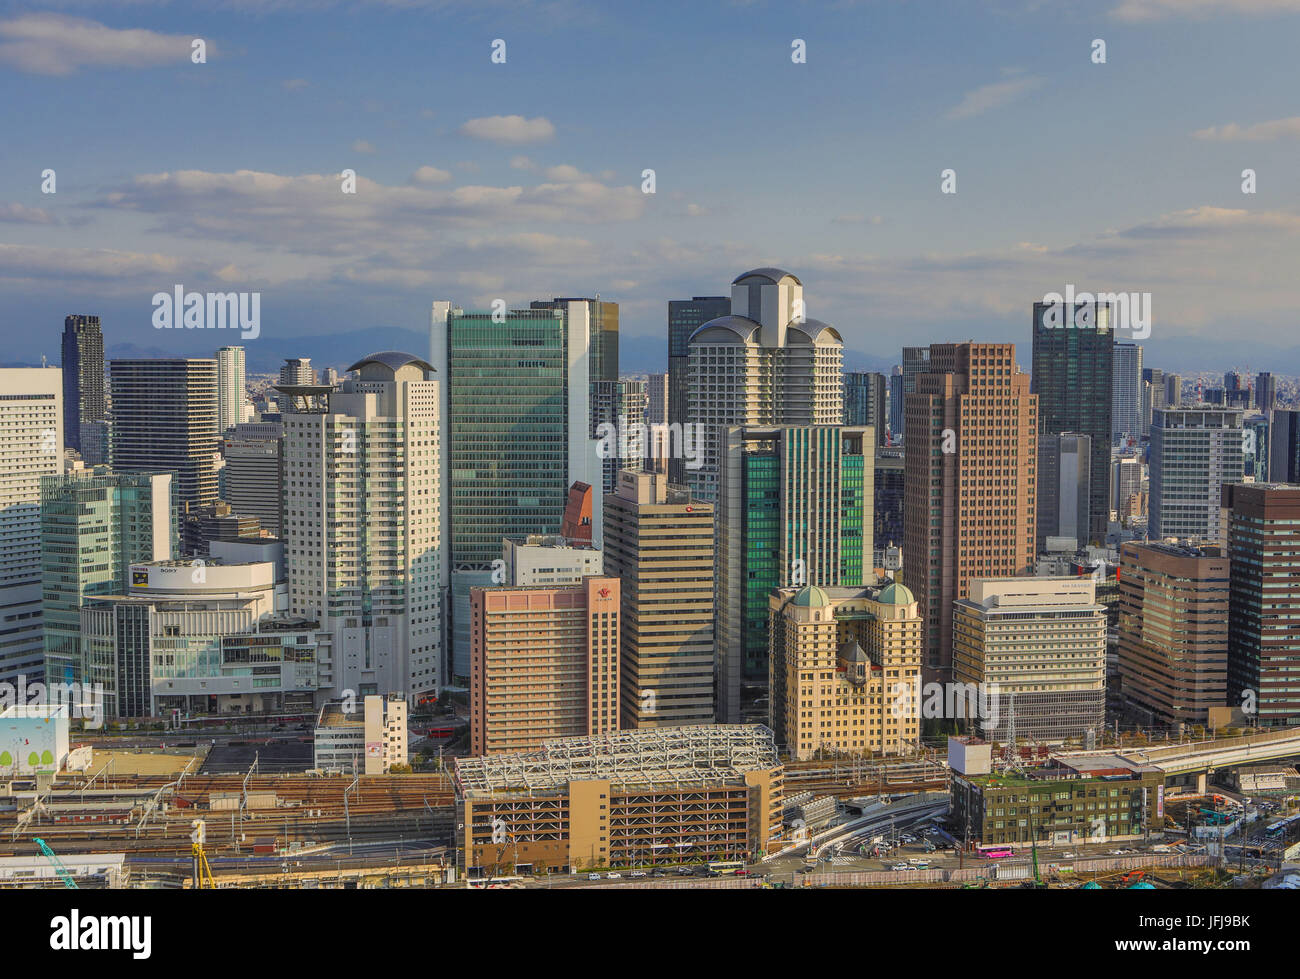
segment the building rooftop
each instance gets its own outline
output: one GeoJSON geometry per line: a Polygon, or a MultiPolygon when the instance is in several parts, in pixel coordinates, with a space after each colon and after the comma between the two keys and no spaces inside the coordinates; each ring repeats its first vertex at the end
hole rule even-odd
{"type": "Polygon", "coordinates": [[[618,731],[596,737],[564,738],[546,742],[540,749],[457,760],[455,782],[461,796],[477,793],[546,791],[565,788],[570,781],[605,780],[618,784],[638,786],[692,784],[744,776],[746,772],[780,768],[771,730],[763,725],[724,724],[618,731]]]}
{"type": "Polygon", "coordinates": [[[398,351],[389,350],[373,353],[359,360],[347,369],[349,373],[358,370],[369,363],[379,363],[395,371],[412,364],[427,372],[431,372],[435,369],[425,360],[414,355],[398,351]]]}

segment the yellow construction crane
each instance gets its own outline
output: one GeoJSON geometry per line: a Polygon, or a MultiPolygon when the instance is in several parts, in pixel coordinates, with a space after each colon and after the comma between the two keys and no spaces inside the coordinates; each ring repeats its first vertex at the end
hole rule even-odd
{"type": "Polygon", "coordinates": [[[195,818],[192,822],[193,833],[191,833],[192,849],[192,883],[195,888],[215,889],[216,887],[204,849],[204,844],[206,840],[206,825],[204,820],[195,818]]]}

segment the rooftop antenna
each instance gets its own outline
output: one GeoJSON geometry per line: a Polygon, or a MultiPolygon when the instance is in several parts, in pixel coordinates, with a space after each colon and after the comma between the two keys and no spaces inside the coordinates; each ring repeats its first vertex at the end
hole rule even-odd
{"type": "Polygon", "coordinates": [[[1023,774],[1019,764],[1016,740],[1015,708],[1014,703],[1014,693],[1009,694],[1007,743],[1004,747],[1004,771],[1023,774]]]}

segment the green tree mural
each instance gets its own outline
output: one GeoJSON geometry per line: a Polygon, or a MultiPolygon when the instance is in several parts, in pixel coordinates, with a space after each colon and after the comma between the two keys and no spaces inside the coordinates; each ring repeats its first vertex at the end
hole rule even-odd
{"type": "Polygon", "coordinates": [[[6,767],[12,765],[13,761],[11,754],[7,751],[0,751],[0,767],[6,767]]]}

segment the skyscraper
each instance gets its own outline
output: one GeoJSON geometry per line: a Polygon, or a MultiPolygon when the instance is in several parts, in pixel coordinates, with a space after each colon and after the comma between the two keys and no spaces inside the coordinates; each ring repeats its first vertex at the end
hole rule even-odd
{"type": "Polygon", "coordinates": [[[177,503],[181,509],[203,507],[217,499],[216,457],[219,450],[217,427],[217,367],[215,359],[120,359],[109,362],[112,403],[111,463],[114,473],[141,472],[174,472],[177,503]]]}
{"type": "Polygon", "coordinates": [[[1125,437],[1136,441],[1140,438],[1142,427],[1142,347],[1134,343],[1115,343],[1113,350],[1112,422],[1112,444],[1119,444],[1125,437]]]}
{"type": "Polygon", "coordinates": [[[603,478],[603,492],[607,494],[614,491],[619,471],[623,469],[643,470],[648,442],[645,424],[647,399],[646,382],[638,379],[625,379],[612,382],[598,381],[592,385],[593,436],[599,440],[598,450],[603,478]]]}
{"type": "Polygon", "coordinates": [[[282,534],[283,489],[282,449],[284,430],[281,422],[239,423],[226,432],[221,442],[225,466],[223,472],[225,491],[224,498],[235,514],[256,517],[262,527],[278,538],[282,534]]]}
{"type": "Polygon", "coordinates": [[[1144,439],[1148,437],[1152,421],[1153,409],[1167,407],[1167,391],[1164,372],[1160,369],[1144,367],[1142,371],[1142,413],[1140,438],[1144,439]]]}
{"type": "Polygon", "coordinates": [[[131,586],[130,565],[172,559],[177,549],[174,478],[171,473],[115,473],[104,467],[69,474],[42,477],[40,487],[41,558],[46,682],[113,684],[115,664],[89,661],[82,651],[81,606],[87,597],[128,594],[131,586]]]}
{"type": "Polygon", "coordinates": [[[1153,543],[1127,542],[1121,545],[1119,636],[1119,671],[1124,699],[1162,723],[1206,723],[1209,707],[1224,706],[1227,688],[1230,561],[1219,546],[1190,547],[1153,543]]]}
{"type": "Polygon", "coordinates": [[[1220,520],[1221,490],[1223,485],[1240,481],[1244,471],[1242,420],[1241,411],[1200,406],[1182,409],[1155,410],[1150,445],[1150,508],[1149,531],[1151,539],[1176,538],[1188,541],[1222,542],[1220,520]]]}
{"type": "Polygon", "coordinates": [[[773,589],[803,586],[860,586],[873,583],[874,432],[868,427],[813,426],[727,428],[718,502],[717,591],[718,720],[736,724],[745,716],[761,722],[768,714],[761,700],[768,682],[768,599],[773,589]]]}
{"type": "Polygon", "coordinates": [[[1180,407],[1182,403],[1182,380],[1179,375],[1166,373],[1164,379],[1166,390],[1165,403],[1166,407],[1180,407]]]}
{"type": "Polygon", "coordinates": [[[1075,310],[1064,310],[1064,304],[1035,303],[1033,311],[1033,362],[1031,391],[1038,396],[1038,425],[1041,435],[1058,435],[1069,431],[1091,437],[1090,497],[1088,527],[1091,540],[1100,543],[1106,539],[1109,509],[1108,492],[1112,427],[1115,335],[1109,320],[1110,308],[1103,304],[1077,304],[1075,310]]]}
{"type": "MultiPolygon", "coordinates": [[[[442,524],[445,537],[444,580],[451,589],[452,680],[460,683],[469,677],[469,586],[491,584],[492,561],[499,559],[503,536],[559,533],[570,486],[577,481],[599,488],[603,480],[591,423],[589,331],[590,302],[572,302],[564,308],[519,309],[499,313],[466,311],[441,300],[432,306],[432,363],[441,384],[442,471],[442,524]]],[[[600,493],[596,493],[592,517],[594,543],[600,545],[600,493]]]]}
{"type": "Polygon", "coordinates": [[[42,477],[58,475],[62,471],[64,442],[63,372],[52,368],[0,368],[0,683],[12,682],[21,674],[29,684],[40,681],[44,666],[41,608],[42,602],[40,544],[40,486],[42,477]]]}
{"type": "Polygon", "coordinates": [[[1075,433],[1063,433],[1058,435],[1040,435],[1038,441],[1037,502],[1037,547],[1040,552],[1046,550],[1047,538],[1073,538],[1080,549],[1086,547],[1089,539],[1088,517],[1091,498],[1091,438],[1075,433]]]}
{"type": "Polygon", "coordinates": [[[1300,411],[1294,410],[1274,409],[1269,437],[1268,468],[1269,478],[1272,482],[1285,483],[1300,483],[1300,411]]]}
{"type": "Polygon", "coordinates": [[[695,498],[707,501],[717,500],[720,465],[728,427],[761,425],[822,426],[843,424],[842,338],[831,325],[806,317],[802,283],[794,276],[779,269],[761,268],[742,274],[733,281],[731,314],[706,323],[690,338],[690,373],[687,414],[691,423],[702,425],[702,464],[686,474],[695,498]]]}
{"type": "MultiPolygon", "coordinates": [[[[691,337],[705,322],[728,315],[731,311],[731,299],[727,296],[698,296],[688,300],[673,300],[668,302],[668,360],[669,366],[668,423],[684,424],[696,420],[688,417],[689,343],[691,337]]],[[[669,458],[669,477],[675,484],[684,485],[686,481],[685,459],[669,458]]]]}
{"type": "Polygon", "coordinates": [[[661,438],[657,444],[652,434],[656,426],[666,426],[669,422],[668,412],[669,398],[669,374],[662,374],[650,374],[647,381],[647,394],[646,423],[650,431],[646,446],[645,470],[668,473],[668,446],[664,445],[661,438]]]}
{"type": "Polygon", "coordinates": [[[625,729],[713,723],[714,717],[714,507],[692,499],[684,488],[668,486],[666,474],[622,471],[617,490],[605,499],[605,573],[621,578],[621,727],[625,729]]]}
{"type": "Polygon", "coordinates": [[[889,414],[889,444],[898,445],[902,443],[904,428],[904,378],[901,367],[895,366],[888,380],[889,414]]]}
{"type": "Polygon", "coordinates": [[[1300,491],[1300,486],[1272,484],[1226,484],[1221,498],[1228,517],[1228,550],[1232,568],[1230,613],[1228,621],[1228,704],[1241,708],[1255,719],[1256,726],[1268,728],[1300,725],[1300,631],[1300,491]]]}
{"type": "Polygon", "coordinates": [[[315,620],[332,637],[333,659],[320,667],[321,686],[337,696],[402,692],[417,698],[440,689],[442,641],[442,527],[439,412],[439,380],[428,363],[409,354],[387,350],[362,358],[348,369],[356,374],[339,387],[280,385],[290,410],[283,415],[284,502],[282,527],[291,614],[315,620]],[[327,404],[315,408],[306,394],[323,394],[327,404]]]}
{"type": "Polygon", "coordinates": [[[217,430],[219,436],[224,436],[227,431],[244,420],[243,411],[245,400],[245,352],[242,346],[225,346],[217,350],[218,411],[217,430]]]}
{"type": "Polygon", "coordinates": [[[1277,390],[1276,379],[1270,372],[1260,372],[1256,377],[1254,406],[1266,414],[1273,411],[1276,405],[1277,390]]]}
{"type": "Polygon", "coordinates": [[[888,424],[888,402],[886,378],[883,374],[872,372],[848,372],[843,375],[844,395],[844,417],[843,424],[851,426],[871,425],[875,431],[877,444],[885,444],[888,424]]]}
{"type": "MultiPolygon", "coordinates": [[[[278,381],[282,385],[310,386],[316,383],[315,372],[312,367],[310,358],[287,358],[280,369],[278,381]]],[[[290,410],[291,406],[289,397],[280,395],[275,398],[278,409],[282,412],[290,410]]]]}
{"type": "MultiPolygon", "coordinates": [[[[973,579],[1009,577],[1031,573],[1035,564],[1038,425],[1038,398],[1029,392],[1029,377],[1017,371],[1014,344],[932,344],[928,372],[915,376],[915,392],[906,396],[904,579],[920,604],[927,679],[951,680],[953,602],[966,596],[973,579]]],[[[1109,426],[1100,437],[1109,443],[1109,426]]]]}
{"type": "Polygon", "coordinates": [[[65,317],[65,325],[62,339],[63,397],[63,418],[62,425],[66,447],[82,452],[81,422],[103,422],[107,416],[104,377],[104,346],[99,317],[94,315],[70,315],[65,317]]]}

